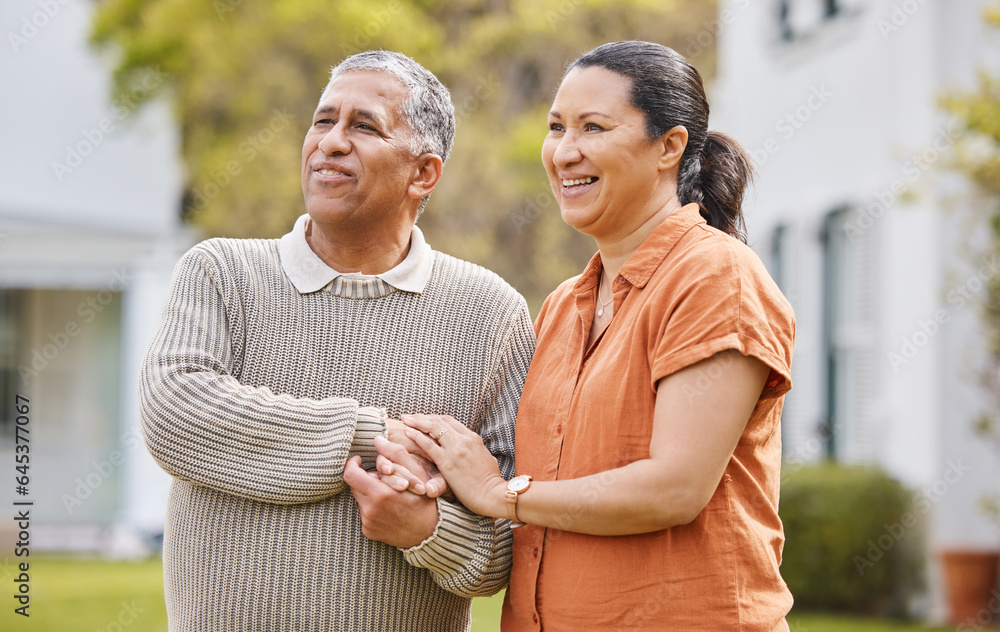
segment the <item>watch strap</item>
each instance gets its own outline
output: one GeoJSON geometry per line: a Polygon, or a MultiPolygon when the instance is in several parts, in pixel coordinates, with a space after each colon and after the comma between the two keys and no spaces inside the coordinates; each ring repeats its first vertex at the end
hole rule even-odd
{"type": "Polygon", "coordinates": [[[520,475],[515,477],[510,481],[504,495],[507,501],[509,509],[508,512],[509,517],[515,524],[520,522],[517,516],[517,504],[520,493],[524,492],[531,486],[532,478],[530,475],[520,475]],[[510,483],[518,479],[520,479],[526,482],[523,488],[516,490],[511,488],[510,483]]]}
{"type": "Polygon", "coordinates": [[[509,519],[515,522],[519,522],[518,520],[516,511],[518,498],[518,492],[509,489],[505,491],[505,497],[507,501],[509,519]]]}

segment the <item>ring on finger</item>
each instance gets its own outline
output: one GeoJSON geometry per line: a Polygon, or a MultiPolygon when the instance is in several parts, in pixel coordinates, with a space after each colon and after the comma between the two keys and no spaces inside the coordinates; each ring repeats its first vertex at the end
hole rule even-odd
{"type": "Polygon", "coordinates": [[[440,431],[435,434],[431,435],[433,439],[438,440],[445,434],[449,431],[449,428],[442,428],[440,431]]]}

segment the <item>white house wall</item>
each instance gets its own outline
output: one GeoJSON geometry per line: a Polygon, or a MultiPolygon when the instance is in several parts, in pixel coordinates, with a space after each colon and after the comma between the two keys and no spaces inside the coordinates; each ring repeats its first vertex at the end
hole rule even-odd
{"type": "MultiPolygon", "coordinates": [[[[139,110],[133,97],[110,101],[110,57],[103,60],[91,51],[87,43],[94,3],[74,0],[5,0],[0,7],[0,32],[5,35],[0,51],[0,75],[3,79],[5,96],[0,102],[4,122],[4,150],[0,155],[0,207],[5,217],[148,234],[163,234],[177,225],[177,198],[182,175],[176,163],[177,132],[164,105],[139,110]]],[[[137,89],[134,96],[163,83],[163,76],[152,72],[137,89]]]]}
{"type": "MultiPolygon", "coordinates": [[[[778,38],[777,1],[724,0],[720,5],[718,77],[712,87],[713,127],[732,134],[752,152],[761,177],[746,206],[752,243],[771,268],[777,269],[798,317],[798,335],[793,368],[794,385],[783,421],[787,468],[819,457],[816,427],[824,415],[826,374],[823,338],[823,248],[819,238],[825,214],[847,205],[856,226],[877,239],[877,264],[873,270],[876,297],[874,397],[865,414],[870,436],[845,450],[843,461],[878,464],[932,502],[928,515],[931,553],[943,547],[999,548],[1000,533],[978,510],[978,500],[1000,481],[995,454],[971,430],[983,402],[972,383],[971,369],[982,347],[974,307],[948,298],[978,273],[966,265],[971,237],[943,207],[948,197],[963,190],[942,168],[955,137],[938,105],[944,91],[971,87],[978,65],[1000,68],[1000,36],[986,34],[979,11],[989,2],[925,0],[858,2],[827,24],[790,43],[778,38]],[[772,260],[774,228],[785,224],[781,262],[772,260]]],[[[939,613],[940,589],[936,573],[932,573],[932,614],[939,613]]]]}
{"type": "MultiPolygon", "coordinates": [[[[108,289],[120,294],[119,358],[101,358],[101,362],[119,362],[120,385],[100,397],[116,397],[117,418],[94,422],[98,418],[74,405],[89,400],[55,390],[49,376],[60,374],[79,387],[96,356],[86,354],[79,337],[55,358],[37,383],[38,396],[55,404],[39,407],[34,423],[42,436],[45,424],[54,425],[42,412],[57,409],[77,433],[88,429],[113,437],[107,447],[78,463],[68,458],[47,465],[35,489],[57,513],[37,524],[33,536],[36,547],[129,549],[126,532],[155,533],[161,529],[169,478],[156,466],[138,439],[137,380],[139,362],[159,317],[173,265],[194,239],[180,224],[179,209],[183,173],[179,159],[180,135],[165,100],[137,108],[139,96],[162,85],[165,78],[156,72],[148,73],[128,96],[110,99],[111,55],[97,55],[87,44],[95,3],[72,0],[5,0],[0,5],[0,71],[4,93],[0,109],[4,121],[0,169],[0,287],[76,293],[71,298],[98,296],[108,289]],[[83,498],[87,510],[107,485],[116,487],[117,506],[103,512],[92,530],[77,518],[88,511],[65,509],[66,494],[75,495],[79,480],[96,479],[105,464],[123,457],[90,498],[83,498]]],[[[69,436],[55,436],[45,442],[53,454],[71,448],[69,436]]],[[[44,328],[21,342],[29,347],[49,342],[44,328]]],[[[54,326],[83,320],[71,309],[53,319],[54,326]]],[[[3,444],[0,454],[12,448],[3,444]]]]}

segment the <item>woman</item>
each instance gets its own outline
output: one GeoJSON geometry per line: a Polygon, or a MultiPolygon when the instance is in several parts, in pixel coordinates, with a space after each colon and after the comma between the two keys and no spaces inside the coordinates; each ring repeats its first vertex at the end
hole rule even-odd
{"type": "Polygon", "coordinates": [[[632,41],[606,44],[583,55],[570,66],[554,100],[541,156],[565,222],[596,240],[598,251],[580,276],[564,282],[544,303],[536,323],[538,342],[517,415],[516,478],[508,484],[478,436],[450,417],[406,415],[407,435],[433,459],[458,498],[477,513],[526,523],[515,531],[515,561],[503,612],[502,630],[788,630],[784,618],[793,600],[778,572],[784,533],[777,513],[780,459],[779,419],[784,395],[789,389],[794,327],[792,310],[756,256],[743,242],[740,204],[752,169],[746,154],[732,139],[706,130],[709,110],[699,73],[673,50],[656,44],[632,41]]]}

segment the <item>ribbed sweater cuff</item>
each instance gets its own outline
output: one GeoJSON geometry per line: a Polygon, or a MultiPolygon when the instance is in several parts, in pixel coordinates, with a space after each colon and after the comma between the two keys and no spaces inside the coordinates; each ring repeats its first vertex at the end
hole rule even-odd
{"type": "Polygon", "coordinates": [[[433,533],[425,541],[414,547],[403,550],[405,560],[414,567],[426,569],[437,575],[450,576],[458,574],[471,560],[477,550],[479,541],[484,534],[491,543],[495,533],[495,525],[493,519],[468,512],[445,500],[438,498],[439,521],[433,533]],[[484,529],[490,533],[483,534],[484,529]]]}
{"type": "Polygon", "coordinates": [[[365,407],[358,407],[357,412],[357,421],[354,435],[348,458],[355,456],[362,456],[362,468],[366,470],[374,470],[377,452],[374,446],[374,437],[379,436],[386,436],[386,425],[387,413],[385,408],[365,407]]]}

